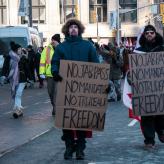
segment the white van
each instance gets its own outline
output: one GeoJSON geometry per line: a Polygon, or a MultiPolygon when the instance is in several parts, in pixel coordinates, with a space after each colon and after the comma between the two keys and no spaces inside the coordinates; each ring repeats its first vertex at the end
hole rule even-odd
{"type": "Polygon", "coordinates": [[[29,27],[23,26],[3,26],[1,27],[0,28],[0,67],[2,67],[3,63],[3,59],[2,55],[4,55],[8,54],[10,47],[10,42],[13,41],[18,44],[20,44],[23,48],[27,48],[28,45],[32,45],[35,51],[37,50],[37,48],[41,46],[41,39],[37,30],[37,29],[29,27]]]}
{"type": "Polygon", "coordinates": [[[2,50],[2,52],[3,52],[7,50],[8,52],[9,46],[11,41],[13,41],[18,44],[25,48],[29,45],[33,45],[33,46],[35,50],[39,47],[41,46],[41,39],[37,30],[37,29],[29,27],[23,26],[2,26],[4,27],[0,27],[0,55],[2,50]]]}

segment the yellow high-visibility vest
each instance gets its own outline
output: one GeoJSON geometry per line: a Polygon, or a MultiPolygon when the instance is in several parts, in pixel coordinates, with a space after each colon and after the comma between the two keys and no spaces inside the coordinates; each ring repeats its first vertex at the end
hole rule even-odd
{"type": "Polygon", "coordinates": [[[41,54],[40,65],[39,72],[40,76],[42,74],[46,76],[47,77],[52,77],[51,70],[51,63],[52,57],[54,53],[54,49],[52,45],[50,43],[48,46],[44,48],[41,54]]]}

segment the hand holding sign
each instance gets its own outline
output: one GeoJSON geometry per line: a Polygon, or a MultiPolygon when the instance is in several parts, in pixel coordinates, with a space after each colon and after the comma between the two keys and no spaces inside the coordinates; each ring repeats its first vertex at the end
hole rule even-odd
{"type": "Polygon", "coordinates": [[[53,77],[54,81],[59,82],[60,82],[64,79],[58,74],[54,74],[53,77]]]}
{"type": "Polygon", "coordinates": [[[102,130],[104,129],[106,110],[108,104],[107,99],[107,94],[105,94],[105,90],[108,86],[109,80],[110,68],[109,64],[104,64],[84,62],[64,60],[60,60],[60,76],[64,77],[64,81],[58,84],[57,90],[56,111],[55,126],[61,128],[65,129],[90,130],[102,130]]]}

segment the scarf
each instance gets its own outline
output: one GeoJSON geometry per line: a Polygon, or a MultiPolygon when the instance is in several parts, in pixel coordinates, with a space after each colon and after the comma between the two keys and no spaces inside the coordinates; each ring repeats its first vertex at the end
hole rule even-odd
{"type": "Polygon", "coordinates": [[[19,82],[19,69],[18,65],[20,58],[15,52],[11,50],[9,53],[10,59],[10,70],[8,78],[10,82],[11,88],[11,95],[13,99],[15,96],[16,90],[18,86],[19,82]]]}

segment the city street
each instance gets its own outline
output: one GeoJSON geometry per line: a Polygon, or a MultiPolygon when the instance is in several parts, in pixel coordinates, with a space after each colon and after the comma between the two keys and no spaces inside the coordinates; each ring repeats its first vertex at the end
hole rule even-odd
{"type": "Polygon", "coordinates": [[[77,161],[75,157],[71,160],[67,161],[63,159],[63,154],[65,149],[64,142],[60,139],[62,134],[61,129],[54,128],[54,119],[51,114],[52,107],[49,100],[46,87],[39,89],[36,83],[34,88],[25,89],[23,97],[24,116],[18,119],[13,119],[12,114],[12,102],[10,96],[10,92],[9,85],[0,86],[0,164],[163,164],[164,158],[164,145],[158,141],[158,137],[156,135],[156,145],[154,150],[146,150],[143,143],[144,139],[138,122],[132,126],[128,126],[132,120],[128,118],[128,109],[123,105],[122,101],[109,103],[107,111],[104,131],[100,132],[93,132],[93,139],[87,139],[87,147],[85,151],[85,160],[81,161],[77,161]]]}

